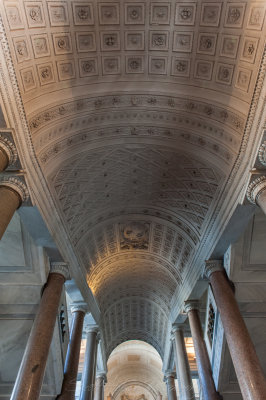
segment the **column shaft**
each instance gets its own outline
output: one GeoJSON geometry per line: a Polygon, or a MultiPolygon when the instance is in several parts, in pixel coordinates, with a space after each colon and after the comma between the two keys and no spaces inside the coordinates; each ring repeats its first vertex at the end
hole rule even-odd
{"type": "Polygon", "coordinates": [[[65,359],[64,378],[61,393],[58,397],[58,400],[75,400],[75,396],[76,382],[78,370],[80,349],[81,343],[83,323],[85,314],[84,311],[76,310],[78,311],[73,312],[73,316],[71,330],[70,339],[67,352],[66,361],[65,359]]]}
{"type": "Polygon", "coordinates": [[[177,398],[175,384],[174,376],[172,375],[167,375],[166,379],[167,393],[168,400],[177,400],[177,398]]]}
{"type": "Polygon", "coordinates": [[[180,396],[182,400],[195,400],[195,396],[192,381],[188,359],[185,346],[183,333],[181,329],[178,329],[173,332],[174,335],[176,350],[178,374],[180,390],[181,390],[180,396]]]}
{"type": "Polygon", "coordinates": [[[105,377],[101,375],[97,377],[96,376],[95,385],[94,400],[104,400],[104,385],[105,377]]]}
{"type": "Polygon", "coordinates": [[[198,312],[195,308],[188,311],[188,316],[192,335],[194,347],[195,351],[199,377],[203,393],[204,400],[220,400],[220,396],[217,392],[214,383],[212,375],[212,371],[210,361],[208,355],[206,346],[203,335],[203,332],[198,312]]]}
{"type": "Polygon", "coordinates": [[[2,237],[6,229],[16,210],[20,205],[21,201],[21,198],[19,194],[13,189],[7,186],[0,186],[0,240],[2,237]]]}
{"type": "Polygon", "coordinates": [[[0,172],[4,171],[7,167],[9,163],[9,158],[5,150],[4,149],[0,147],[0,172]]]}
{"type": "Polygon", "coordinates": [[[242,395],[244,400],[265,400],[266,386],[266,382],[254,347],[243,319],[240,313],[234,294],[224,271],[216,271],[210,274],[210,281],[217,306],[219,311],[223,326],[229,349],[235,369],[242,395]]]}
{"type": "Polygon", "coordinates": [[[45,370],[47,359],[52,338],[60,300],[63,285],[65,280],[64,276],[58,273],[50,273],[41,299],[40,306],[33,325],[22,361],[15,384],[11,397],[11,400],[39,400],[40,392],[45,370]]]}
{"type": "Polygon", "coordinates": [[[89,331],[87,335],[87,341],[85,355],[84,365],[82,377],[82,382],[81,389],[80,400],[93,400],[95,374],[97,349],[97,331],[89,331]]]}

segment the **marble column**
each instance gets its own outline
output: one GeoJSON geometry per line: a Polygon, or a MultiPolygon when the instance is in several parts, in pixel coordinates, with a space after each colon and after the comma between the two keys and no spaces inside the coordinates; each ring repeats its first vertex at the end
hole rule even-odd
{"type": "Polygon", "coordinates": [[[39,399],[43,379],[47,360],[59,306],[64,281],[69,278],[69,271],[66,263],[52,263],[51,270],[48,279],[43,291],[39,309],[35,318],[20,367],[12,394],[10,400],[35,400],[39,399]]]}
{"type": "Polygon", "coordinates": [[[195,351],[198,372],[204,400],[221,400],[221,396],[217,393],[213,379],[211,366],[205,342],[201,323],[199,315],[198,306],[198,301],[186,301],[185,304],[185,312],[187,312],[195,351]]]}
{"type": "Polygon", "coordinates": [[[64,376],[61,393],[57,398],[59,400],[75,400],[76,383],[78,370],[80,350],[82,336],[82,332],[85,313],[87,312],[87,308],[86,304],[78,304],[72,307],[71,306],[72,318],[72,323],[70,336],[64,370],[64,376]]]}
{"type": "Polygon", "coordinates": [[[7,153],[4,148],[0,145],[0,172],[4,171],[7,167],[9,163],[9,158],[7,153]]]}
{"type": "Polygon", "coordinates": [[[0,137],[0,172],[2,172],[10,165],[15,163],[17,159],[17,152],[15,147],[9,137],[5,136],[5,134],[1,132],[0,137]]]}
{"type": "Polygon", "coordinates": [[[182,328],[176,325],[173,325],[172,330],[173,337],[176,350],[176,358],[177,356],[176,364],[178,371],[179,384],[180,392],[180,398],[183,400],[195,400],[195,396],[192,381],[189,364],[186,350],[182,328]]]}
{"type": "Polygon", "coordinates": [[[6,229],[16,210],[18,209],[22,202],[28,200],[28,192],[26,187],[24,183],[20,179],[13,177],[4,177],[0,179],[0,240],[4,234],[6,229]]]}
{"type": "Polygon", "coordinates": [[[223,326],[227,342],[238,380],[241,392],[244,400],[265,400],[266,388],[266,383],[260,363],[256,353],[248,331],[244,321],[242,317],[231,286],[225,271],[220,260],[206,260],[205,275],[209,278],[211,286],[223,326]]]}
{"type": "Polygon", "coordinates": [[[177,400],[176,390],[175,385],[175,374],[172,372],[166,372],[164,379],[166,383],[167,389],[167,394],[168,400],[177,400]]]}
{"type": "Polygon", "coordinates": [[[82,377],[81,388],[80,400],[93,400],[94,388],[95,373],[97,361],[97,353],[98,337],[97,339],[98,331],[98,327],[91,327],[87,329],[87,341],[85,353],[85,357],[82,377]]]}
{"type": "Polygon", "coordinates": [[[265,215],[266,215],[266,176],[260,176],[253,180],[252,180],[248,187],[247,192],[247,197],[249,201],[253,204],[257,204],[261,208],[265,215]]]}
{"type": "Polygon", "coordinates": [[[95,385],[94,400],[104,400],[104,386],[106,382],[106,374],[104,373],[98,373],[96,376],[95,385]]]}

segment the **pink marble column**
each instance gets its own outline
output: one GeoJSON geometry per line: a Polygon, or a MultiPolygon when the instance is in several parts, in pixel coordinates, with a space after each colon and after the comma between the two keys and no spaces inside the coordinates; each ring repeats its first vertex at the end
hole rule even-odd
{"type": "Polygon", "coordinates": [[[7,153],[4,148],[0,146],[0,172],[4,171],[7,167],[9,163],[9,158],[7,153]]]}
{"type": "Polygon", "coordinates": [[[220,260],[208,260],[206,263],[205,274],[210,279],[210,283],[221,319],[230,353],[235,369],[243,399],[244,400],[265,400],[266,396],[266,383],[261,366],[254,347],[243,319],[240,313],[239,308],[227,276],[220,260]]]}
{"type": "Polygon", "coordinates": [[[100,373],[96,375],[95,385],[94,400],[104,400],[104,386],[106,382],[106,374],[104,373],[100,373]]]}
{"type": "Polygon", "coordinates": [[[260,176],[253,180],[252,180],[248,187],[247,192],[247,197],[252,204],[257,204],[261,208],[265,215],[266,215],[266,176],[260,176]]]}
{"type": "Polygon", "coordinates": [[[185,311],[188,315],[190,327],[192,335],[195,352],[198,371],[200,381],[204,400],[221,400],[221,396],[217,393],[213,379],[211,366],[206,346],[204,339],[200,318],[199,319],[198,302],[196,301],[186,301],[185,304],[185,311]]]}
{"type": "Polygon", "coordinates": [[[64,263],[53,263],[51,267],[51,271],[44,289],[41,300],[38,312],[34,321],[18,374],[10,400],[35,400],[39,399],[43,379],[47,360],[59,306],[63,285],[69,275],[68,266],[64,263]]]}
{"type": "Polygon", "coordinates": [[[185,346],[184,337],[183,332],[181,327],[177,325],[173,325],[172,332],[176,349],[176,364],[180,394],[180,398],[183,400],[195,400],[194,390],[190,370],[189,363],[185,346]]]}
{"type": "Polygon", "coordinates": [[[77,377],[79,361],[80,349],[81,343],[84,318],[87,308],[86,304],[77,304],[71,308],[72,316],[72,324],[71,328],[70,339],[68,347],[64,370],[64,376],[61,393],[57,399],[64,400],[75,400],[76,381],[77,377]]]}
{"type": "Polygon", "coordinates": [[[175,385],[175,378],[174,380],[175,374],[172,372],[168,372],[170,371],[166,372],[164,379],[166,383],[167,389],[167,394],[168,400],[177,400],[176,390],[175,385]]]}

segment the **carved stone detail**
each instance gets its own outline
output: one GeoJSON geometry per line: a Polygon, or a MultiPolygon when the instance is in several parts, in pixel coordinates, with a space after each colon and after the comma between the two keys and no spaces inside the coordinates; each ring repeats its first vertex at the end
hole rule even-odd
{"type": "Polygon", "coordinates": [[[184,312],[187,313],[190,311],[195,310],[199,310],[199,301],[197,300],[187,300],[186,302],[185,300],[184,307],[184,312]]]}
{"type": "Polygon", "coordinates": [[[147,249],[149,241],[149,233],[150,227],[149,223],[141,221],[136,222],[132,221],[120,226],[120,247],[122,250],[141,249],[147,249]]]}
{"type": "Polygon", "coordinates": [[[2,175],[0,178],[0,186],[5,186],[9,187],[18,193],[21,198],[22,203],[23,202],[26,202],[29,198],[29,193],[27,188],[24,182],[19,177],[15,177],[13,176],[9,177],[6,175],[2,175]]]}
{"type": "Polygon", "coordinates": [[[259,177],[251,181],[247,189],[247,191],[246,195],[248,199],[252,204],[256,204],[258,203],[258,199],[262,191],[265,191],[266,187],[266,176],[259,176],[259,177]]]}
{"type": "Polygon", "coordinates": [[[50,266],[50,273],[56,273],[60,274],[64,276],[65,280],[70,280],[71,278],[69,268],[69,264],[64,262],[52,262],[50,266]]]}
{"type": "Polygon", "coordinates": [[[1,133],[0,134],[0,145],[7,154],[9,159],[9,165],[15,164],[18,158],[18,154],[15,146],[10,140],[1,133]]]}
{"type": "Polygon", "coordinates": [[[207,278],[209,279],[211,274],[218,271],[223,271],[224,269],[222,260],[206,260],[205,263],[204,273],[207,278]]]}
{"type": "Polygon", "coordinates": [[[84,313],[85,315],[88,311],[88,307],[87,303],[83,303],[79,302],[81,303],[74,303],[70,305],[71,313],[73,314],[75,312],[80,311],[84,313]]]}

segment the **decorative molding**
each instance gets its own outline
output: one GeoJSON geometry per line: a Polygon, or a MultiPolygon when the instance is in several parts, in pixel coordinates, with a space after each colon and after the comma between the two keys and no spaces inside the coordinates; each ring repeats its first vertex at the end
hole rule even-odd
{"type": "Polygon", "coordinates": [[[174,334],[174,333],[179,331],[183,331],[183,327],[182,326],[177,324],[173,324],[171,329],[171,333],[174,334]]]}
{"type": "Polygon", "coordinates": [[[176,374],[172,371],[165,371],[164,376],[164,381],[166,381],[168,385],[168,382],[169,378],[174,378],[174,379],[176,378],[176,374]]]}
{"type": "MultiPolygon", "coordinates": [[[[204,123],[208,124],[212,121],[226,126],[234,131],[238,134],[242,134],[246,119],[243,115],[225,107],[218,103],[211,103],[198,98],[189,99],[188,97],[184,97],[159,95],[150,95],[139,93],[134,95],[126,94],[114,94],[110,95],[84,98],[77,99],[51,106],[30,116],[29,119],[29,124],[32,134],[35,135],[39,130],[48,125],[65,121],[66,116],[69,117],[78,113],[86,114],[90,113],[90,124],[93,119],[93,114],[98,113],[102,109],[106,115],[109,109],[113,112],[114,104],[116,111],[121,110],[124,114],[126,109],[131,109],[134,113],[139,112],[138,108],[144,106],[150,110],[154,109],[157,114],[160,109],[160,118],[161,120],[164,112],[169,119],[169,112],[173,113],[173,118],[180,119],[179,113],[189,113],[188,121],[192,116],[196,117],[200,117],[204,119],[204,123]]],[[[127,59],[135,58],[131,56],[127,59]]],[[[206,70],[203,74],[207,74],[206,70]]]]}
{"type": "Polygon", "coordinates": [[[9,166],[15,164],[18,158],[18,154],[15,146],[7,136],[2,132],[0,132],[0,145],[7,154],[9,159],[9,166]]]}
{"type": "Polygon", "coordinates": [[[88,305],[85,303],[74,303],[70,305],[71,312],[72,314],[76,312],[80,312],[79,311],[84,313],[85,315],[88,311],[88,305]]]}
{"type": "Polygon", "coordinates": [[[105,372],[97,372],[96,375],[96,379],[102,380],[101,381],[101,383],[104,384],[107,382],[107,377],[105,372]]]}
{"type": "Polygon", "coordinates": [[[224,269],[223,265],[223,261],[221,260],[206,260],[205,263],[205,267],[204,272],[205,276],[209,279],[212,273],[219,271],[223,271],[224,269]]]}
{"type": "Polygon", "coordinates": [[[190,311],[195,310],[199,311],[200,305],[198,300],[187,300],[186,302],[185,300],[184,307],[184,311],[185,313],[189,313],[190,311]]]}
{"type": "Polygon", "coordinates": [[[0,186],[5,186],[9,187],[19,194],[20,197],[22,202],[26,202],[29,198],[29,193],[27,188],[22,178],[20,177],[9,176],[6,174],[2,174],[0,177],[0,186]]]}
{"type": "Polygon", "coordinates": [[[266,186],[266,176],[262,175],[251,181],[247,189],[247,193],[246,194],[247,198],[252,204],[256,204],[259,205],[258,203],[259,197],[264,190],[265,192],[266,186]]]}
{"type": "Polygon", "coordinates": [[[50,273],[55,273],[60,274],[64,276],[65,280],[70,280],[71,278],[69,268],[69,264],[64,262],[52,262],[50,268],[50,273]]]}
{"type": "Polygon", "coordinates": [[[86,334],[88,334],[95,333],[97,336],[97,340],[101,339],[98,337],[99,333],[99,327],[95,325],[91,326],[93,325],[86,325],[84,329],[86,334]]]}

